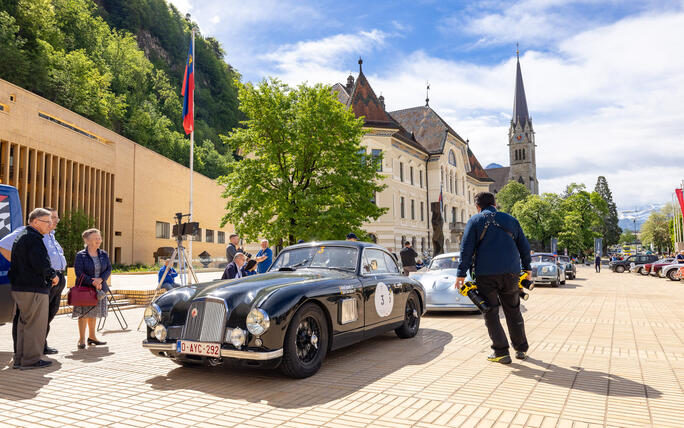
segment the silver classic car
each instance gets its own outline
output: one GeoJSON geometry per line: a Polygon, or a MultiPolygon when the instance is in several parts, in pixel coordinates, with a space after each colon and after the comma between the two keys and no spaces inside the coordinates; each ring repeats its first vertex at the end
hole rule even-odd
{"type": "Polygon", "coordinates": [[[561,255],[557,257],[564,266],[565,270],[567,279],[575,279],[576,277],[576,268],[572,260],[569,256],[561,255]]]}
{"type": "MultiPolygon", "coordinates": [[[[409,276],[422,284],[425,290],[426,296],[426,307],[427,311],[437,311],[441,310],[448,311],[478,311],[477,307],[473,304],[469,298],[461,295],[454,286],[456,282],[457,274],[457,268],[460,261],[460,252],[452,252],[440,255],[433,258],[429,266],[418,272],[412,272],[409,276]]],[[[470,280],[469,274],[466,280],[470,280]]]]}
{"type": "Polygon", "coordinates": [[[566,273],[565,266],[559,259],[557,255],[550,253],[536,253],[532,255],[532,279],[536,285],[539,284],[549,284],[553,287],[557,287],[561,284],[565,284],[566,280],[566,273]]]}

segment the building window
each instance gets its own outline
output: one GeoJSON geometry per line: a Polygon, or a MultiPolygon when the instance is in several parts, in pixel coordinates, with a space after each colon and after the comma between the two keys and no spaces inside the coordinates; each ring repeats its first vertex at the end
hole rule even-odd
{"type": "Polygon", "coordinates": [[[405,218],[405,212],[404,201],[404,197],[400,197],[400,216],[401,218],[405,218]]]}
{"type": "Polygon", "coordinates": [[[206,229],[205,232],[205,242],[209,243],[213,243],[214,241],[214,231],[209,229],[206,229]]]}
{"type": "Polygon", "coordinates": [[[457,163],[455,155],[452,149],[449,152],[448,159],[448,163],[453,166],[457,166],[457,163]]]}
{"type": "Polygon", "coordinates": [[[525,150],[523,147],[522,152],[522,159],[525,160],[526,158],[525,150]]]}
{"type": "Polygon", "coordinates": [[[414,220],[415,220],[415,200],[412,199],[411,202],[411,219],[414,220]]]}
{"type": "Polygon", "coordinates": [[[424,202],[421,201],[421,205],[420,210],[421,221],[424,221],[424,202]]]}
{"type": "Polygon", "coordinates": [[[382,150],[378,149],[372,149],[372,158],[374,162],[375,162],[377,167],[377,171],[382,172],[382,150]]]}
{"type": "Polygon", "coordinates": [[[226,243],[225,242],[225,232],[219,231],[217,233],[217,243],[222,244],[226,243]]]}
{"type": "Polygon", "coordinates": [[[156,238],[169,239],[170,237],[170,223],[157,221],[156,224],[156,238]]]}
{"type": "Polygon", "coordinates": [[[456,216],[456,208],[454,207],[452,207],[452,213],[451,211],[452,217],[452,221],[450,222],[455,223],[457,221],[456,216]]]}
{"type": "Polygon", "coordinates": [[[416,244],[416,238],[414,235],[411,240],[411,244],[412,248],[414,248],[415,250],[416,244]]]}
{"type": "Polygon", "coordinates": [[[423,188],[423,173],[421,169],[419,172],[419,182],[420,188],[423,188]]]}
{"type": "Polygon", "coordinates": [[[57,118],[48,114],[39,111],[38,115],[39,117],[47,120],[71,130],[84,136],[104,143],[111,143],[110,141],[89,132],[75,125],[57,118]]]}
{"type": "Polygon", "coordinates": [[[400,162],[399,165],[400,181],[402,182],[404,181],[404,177],[403,164],[404,163],[400,162]]]}
{"type": "Polygon", "coordinates": [[[426,250],[425,245],[425,241],[426,241],[424,237],[422,238],[421,239],[421,252],[423,252],[423,254],[426,250]]]}
{"type": "Polygon", "coordinates": [[[414,170],[412,166],[410,168],[410,184],[413,185],[414,185],[414,170]]]}

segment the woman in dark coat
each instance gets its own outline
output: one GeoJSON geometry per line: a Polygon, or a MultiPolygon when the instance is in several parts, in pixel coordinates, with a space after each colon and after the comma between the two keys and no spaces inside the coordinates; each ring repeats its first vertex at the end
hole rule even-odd
{"type": "Polygon", "coordinates": [[[79,333],[78,349],[85,349],[85,332],[87,324],[89,330],[88,345],[103,345],[107,342],[98,341],[96,337],[96,318],[106,317],[107,309],[107,298],[102,294],[110,291],[107,282],[111,274],[111,264],[108,254],[99,248],[102,242],[102,238],[99,229],[87,229],[82,235],[86,248],[76,254],[74,266],[77,283],[80,279],[83,285],[90,285],[98,290],[98,304],[94,306],[77,306],[73,308],[72,317],[78,319],[79,333]]]}

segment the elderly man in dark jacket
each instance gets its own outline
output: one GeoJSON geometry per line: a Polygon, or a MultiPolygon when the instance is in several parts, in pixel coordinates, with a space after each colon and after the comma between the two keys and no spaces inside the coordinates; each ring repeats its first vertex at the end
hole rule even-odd
{"type": "Polygon", "coordinates": [[[246,256],[241,252],[237,252],[234,257],[232,262],[227,265],[225,269],[221,279],[229,279],[240,278],[247,275],[243,269],[244,265],[246,261],[246,256]]]}
{"type": "Polygon", "coordinates": [[[38,207],[29,214],[29,225],[17,237],[12,249],[12,255],[9,276],[11,284],[11,293],[19,311],[19,322],[17,332],[17,344],[12,368],[32,369],[50,366],[53,362],[41,360],[44,348],[48,321],[49,292],[51,287],[57,285],[59,281],[56,271],[52,268],[48,252],[43,242],[43,236],[51,231],[51,212],[38,207]]]}
{"type": "Polygon", "coordinates": [[[484,315],[485,323],[492,341],[493,354],[487,357],[489,361],[507,364],[511,363],[508,340],[499,320],[499,304],[503,307],[511,340],[518,359],[525,359],[528,348],[521,311],[518,284],[521,268],[531,277],[531,262],[530,247],[519,223],[514,217],[496,210],[494,194],[482,192],[474,196],[478,211],[467,223],[461,245],[461,259],[457,273],[457,288],[463,285],[468,270],[472,267],[478,290],[492,310],[484,315]]]}

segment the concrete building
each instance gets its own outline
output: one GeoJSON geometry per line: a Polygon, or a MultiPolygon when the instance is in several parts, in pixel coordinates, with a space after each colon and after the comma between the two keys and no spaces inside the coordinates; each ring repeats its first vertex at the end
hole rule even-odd
{"type": "MultiPolygon", "coordinates": [[[[153,262],[153,254],[158,248],[176,246],[171,236],[174,212],[188,212],[190,170],[75,113],[8,82],[0,79],[0,182],[18,187],[25,219],[34,207],[51,206],[57,208],[60,214],[77,209],[84,211],[96,220],[96,225],[103,233],[103,248],[110,253],[113,262],[127,264],[153,262]]],[[[225,257],[225,247],[233,227],[218,227],[224,213],[225,201],[221,197],[222,188],[215,181],[194,172],[194,220],[200,223],[200,233],[193,242],[193,259],[206,250],[212,257],[225,257]]]]}
{"type": "Polygon", "coordinates": [[[430,202],[438,202],[442,193],[444,223],[443,230],[445,251],[455,251],[459,249],[465,223],[475,213],[474,194],[487,190],[492,182],[468,146],[468,142],[459,136],[429,105],[429,99],[424,106],[391,112],[386,112],[384,96],[377,97],[362,70],[362,61],[359,59],[359,73],[357,77],[349,76],[346,85],[338,83],[332,87],[341,103],[351,107],[357,117],[365,117],[365,126],[370,132],[363,137],[362,144],[370,155],[383,158],[381,173],[387,187],[375,197],[379,207],[387,207],[388,211],[375,222],[363,225],[377,243],[394,251],[399,251],[407,239],[419,253],[431,252],[433,231],[431,223],[430,202]]]}
{"type": "Polygon", "coordinates": [[[536,172],[535,134],[529,114],[522,76],[518,52],[517,59],[516,77],[513,112],[508,135],[509,159],[509,167],[498,166],[494,168],[487,168],[486,172],[494,181],[490,188],[493,193],[497,193],[506,184],[510,181],[515,180],[525,185],[532,194],[539,194],[539,187],[536,172]]]}

